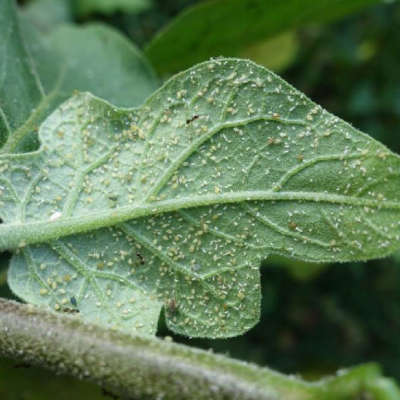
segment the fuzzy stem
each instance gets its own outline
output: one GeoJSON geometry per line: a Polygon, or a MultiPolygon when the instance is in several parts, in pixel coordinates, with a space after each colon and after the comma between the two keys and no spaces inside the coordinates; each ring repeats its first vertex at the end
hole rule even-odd
{"type": "Polygon", "coordinates": [[[390,393],[399,393],[392,382],[381,377],[379,369],[373,363],[349,370],[335,377],[314,383],[307,383],[299,379],[281,374],[265,368],[227,358],[213,353],[175,344],[165,340],[143,337],[134,337],[83,323],[75,316],[53,313],[28,305],[24,305],[10,300],[0,299],[0,355],[17,359],[30,364],[46,368],[57,373],[66,374],[94,382],[121,396],[135,399],[192,400],[220,400],[224,399],[247,400],[328,400],[353,399],[369,387],[372,388],[377,400],[391,400],[399,397],[390,397],[390,393]]]}

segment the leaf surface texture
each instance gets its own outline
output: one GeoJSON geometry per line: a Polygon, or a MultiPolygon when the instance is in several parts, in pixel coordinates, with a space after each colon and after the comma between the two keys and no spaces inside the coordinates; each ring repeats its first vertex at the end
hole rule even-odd
{"type": "Polygon", "coordinates": [[[38,151],[19,155],[3,155],[0,159],[0,211],[5,223],[0,226],[1,248],[20,247],[12,262],[8,281],[13,291],[29,302],[47,305],[58,310],[77,308],[83,318],[130,332],[154,334],[161,306],[165,307],[166,322],[174,331],[191,336],[226,337],[241,334],[258,322],[260,301],[259,264],[270,252],[310,261],[338,261],[361,260],[385,256],[399,246],[399,157],[377,142],[321,108],[274,74],[248,61],[232,59],[220,59],[201,64],[174,77],[137,109],[120,109],[89,94],[78,94],[65,103],[42,123],[39,134],[42,145],[38,151]]]}

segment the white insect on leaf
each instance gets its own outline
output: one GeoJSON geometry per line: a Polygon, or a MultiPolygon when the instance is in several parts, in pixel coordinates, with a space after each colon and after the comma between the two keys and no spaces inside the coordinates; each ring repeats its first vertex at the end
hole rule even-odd
{"type": "Polygon", "coordinates": [[[170,79],[138,109],[120,109],[89,94],[77,94],[55,111],[40,127],[41,148],[34,153],[1,156],[1,212],[0,248],[14,248],[22,241],[27,245],[14,254],[8,280],[13,291],[28,302],[59,309],[73,297],[78,304],[80,318],[132,333],[155,334],[160,308],[165,307],[168,326],[176,332],[191,336],[226,337],[242,334],[259,320],[260,296],[259,266],[262,259],[273,253],[310,261],[348,261],[384,257],[399,247],[400,231],[400,158],[377,142],[321,108],[274,74],[248,61],[233,59],[219,59],[200,64],[170,79]]]}

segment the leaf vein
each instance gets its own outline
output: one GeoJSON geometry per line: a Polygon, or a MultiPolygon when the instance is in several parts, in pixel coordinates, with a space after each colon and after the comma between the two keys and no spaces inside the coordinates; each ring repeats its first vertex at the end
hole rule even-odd
{"type": "Polygon", "coordinates": [[[287,230],[276,224],[269,219],[264,215],[263,215],[245,203],[241,205],[245,211],[257,220],[263,224],[267,227],[282,235],[287,237],[291,237],[305,242],[311,243],[323,248],[330,248],[331,246],[330,244],[317,239],[311,238],[305,235],[287,230]]]}
{"type": "Polygon", "coordinates": [[[304,125],[304,122],[297,120],[287,120],[281,119],[277,120],[273,117],[261,116],[257,116],[228,122],[224,124],[220,124],[211,129],[205,134],[194,141],[177,156],[175,160],[172,161],[170,165],[159,178],[154,185],[148,192],[144,199],[144,202],[148,201],[156,196],[162,188],[186,160],[187,158],[197,150],[199,146],[224,129],[232,128],[240,126],[244,126],[251,123],[263,121],[273,121],[290,125],[304,125]]]}

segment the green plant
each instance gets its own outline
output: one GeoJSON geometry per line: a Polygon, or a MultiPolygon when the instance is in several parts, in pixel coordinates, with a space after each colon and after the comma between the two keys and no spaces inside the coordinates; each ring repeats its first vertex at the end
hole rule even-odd
{"type": "MultiPolygon", "coordinates": [[[[259,321],[260,298],[259,264],[271,253],[313,262],[364,260],[389,255],[398,248],[400,203],[398,199],[400,158],[379,143],[321,108],[273,73],[247,60],[219,58],[201,63],[169,79],[151,95],[158,83],[149,63],[130,43],[108,28],[97,26],[84,28],[48,26],[41,32],[26,19],[20,25],[12,1],[4,0],[0,4],[0,33],[5,40],[0,45],[5,79],[0,90],[1,107],[0,132],[3,143],[0,153],[0,250],[15,250],[9,266],[8,283],[15,294],[37,308],[0,301],[1,353],[62,372],[87,377],[121,395],[137,398],[194,398],[193,387],[198,398],[333,399],[360,396],[365,392],[377,399],[397,399],[400,395],[393,381],[383,378],[374,364],[350,371],[342,376],[310,384],[269,371],[146,337],[155,334],[162,307],[170,330],[192,337],[226,338],[244,333],[259,321]],[[172,386],[170,368],[176,378],[172,386]]],[[[354,1],[332,5],[334,13],[310,9],[317,20],[321,15],[338,16],[367,2],[354,1]]],[[[150,45],[148,53],[159,71],[168,65],[164,60],[157,65],[155,45],[150,45]]],[[[296,9],[287,4],[294,16],[296,9]]],[[[259,40],[261,31],[252,39],[259,40]]]]}

